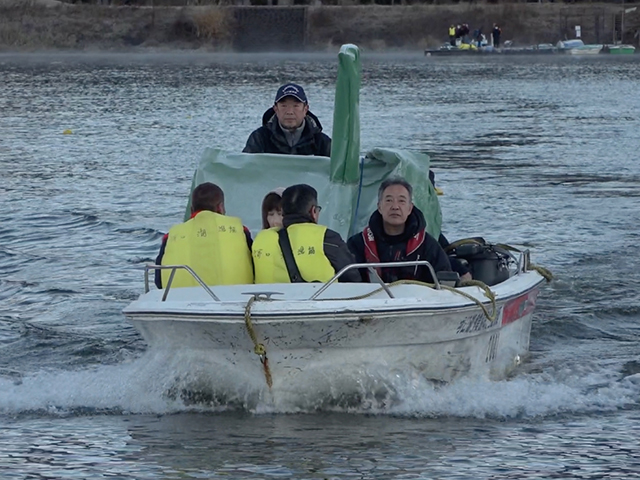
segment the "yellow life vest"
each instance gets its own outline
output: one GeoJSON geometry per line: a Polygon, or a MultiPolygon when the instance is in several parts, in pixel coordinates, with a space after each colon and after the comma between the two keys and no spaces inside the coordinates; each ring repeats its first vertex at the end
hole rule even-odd
{"type": "MultiPolygon", "coordinates": [[[[291,224],[287,229],[293,254],[302,278],[307,282],[312,282],[316,281],[325,282],[334,277],[335,271],[324,252],[324,238],[327,227],[311,223],[291,224]]],[[[253,243],[252,252],[255,270],[255,283],[290,283],[290,279],[279,243],[278,233],[280,228],[276,227],[261,231],[256,237],[253,243]]]]}
{"type": "MultiPolygon", "coordinates": [[[[186,265],[192,268],[207,285],[253,284],[253,270],[251,258],[241,220],[235,217],[226,216],[210,211],[200,211],[196,216],[184,223],[173,226],[169,232],[161,265],[186,265]]],[[[177,269],[171,287],[186,287],[199,285],[195,279],[183,269],[177,269]]],[[[171,270],[162,270],[162,283],[166,288],[171,270]]]]}
{"type": "Polygon", "coordinates": [[[454,37],[456,34],[456,28],[454,27],[450,27],[449,30],[449,35],[450,37],[454,37]]]}

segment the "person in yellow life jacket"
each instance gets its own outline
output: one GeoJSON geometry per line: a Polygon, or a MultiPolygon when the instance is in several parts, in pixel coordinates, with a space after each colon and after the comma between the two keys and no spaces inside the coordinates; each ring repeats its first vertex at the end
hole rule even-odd
{"type": "Polygon", "coordinates": [[[451,24],[448,31],[450,44],[451,46],[455,46],[456,44],[457,29],[456,28],[453,24],[451,24]]]}
{"type": "MultiPolygon", "coordinates": [[[[317,223],[321,208],[318,204],[317,191],[309,185],[301,184],[286,188],[282,194],[283,228],[276,227],[263,230],[257,235],[253,243],[252,250],[255,272],[255,283],[327,282],[340,270],[350,264],[354,263],[353,258],[340,234],[317,223]]],[[[361,281],[360,273],[355,269],[345,273],[339,280],[347,282],[356,282],[361,281]]]]}
{"type": "MultiPolygon", "coordinates": [[[[156,265],[188,265],[208,285],[252,284],[254,279],[251,255],[251,236],[238,217],[225,216],[224,195],[220,187],[208,182],[199,185],[193,190],[191,201],[191,218],[186,222],[173,226],[164,237],[160,251],[156,261],[156,265]]],[[[176,269],[171,287],[185,287],[199,285],[192,275],[183,269],[176,269]]],[[[170,268],[155,271],[155,283],[158,288],[166,286],[171,273],[170,268]]]]}

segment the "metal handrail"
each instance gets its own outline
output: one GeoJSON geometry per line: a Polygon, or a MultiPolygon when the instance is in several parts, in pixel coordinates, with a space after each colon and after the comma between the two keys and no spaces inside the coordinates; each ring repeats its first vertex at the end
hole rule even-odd
{"type": "Polygon", "coordinates": [[[500,248],[501,252],[507,255],[512,259],[516,266],[516,270],[515,275],[529,271],[530,257],[530,252],[528,249],[524,250],[513,249],[513,251],[517,252],[519,256],[514,255],[510,250],[504,248],[500,248]]]}
{"type": "Polygon", "coordinates": [[[165,287],[163,296],[161,301],[165,302],[169,292],[177,269],[182,269],[186,270],[215,301],[221,301],[210,288],[203,281],[196,273],[196,272],[186,265],[146,265],[144,274],[145,284],[145,293],[149,293],[149,270],[172,270],[166,286],[165,287]]]}
{"type": "MultiPolygon", "coordinates": [[[[434,269],[430,262],[423,260],[415,261],[393,262],[363,263],[358,263],[347,265],[339,271],[315,293],[308,300],[314,300],[340,278],[344,273],[353,269],[367,269],[370,275],[382,288],[390,298],[395,298],[389,287],[382,279],[377,272],[375,268],[388,268],[412,266],[426,266],[429,270],[434,282],[435,289],[440,290],[441,286],[434,269]]],[[[185,269],[207,293],[216,301],[220,301],[219,297],[206,285],[193,269],[186,265],[145,265],[144,275],[145,289],[145,293],[150,292],[149,283],[149,271],[162,270],[172,270],[161,300],[165,302],[171,287],[177,269],[185,269]]]]}
{"type": "Polygon", "coordinates": [[[515,274],[526,273],[530,268],[530,250],[528,249],[522,250],[507,246],[496,245],[496,247],[500,249],[501,252],[509,256],[514,262],[517,265],[515,274]],[[517,257],[511,252],[514,251],[518,253],[517,257]]]}
{"type": "Polygon", "coordinates": [[[432,266],[427,260],[417,260],[416,261],[394,262],[364,263],[359,263],[347,265],[338,272],[316,292],[308,300],[314,300],[332,284],[338,280],[344,273],[355,268],[366,268],[375,281],[379,284],[389,296],[391,298],[395,298],[388,286],[380,277],[374,268],[385,268],[411,266],[426,266],[429,270],[434,281],[435,288],[439,290],[441,289],[440,283],[432,266]]]}
{"type": "Polygon", "coordinates": [[[523,251],[522,251],[520,255],[520,260],[522,264],[522,268],[521,271],[523,272],[527,272],[530,268],[531,266],[530,251],[531,250],[527,249],[523,251]]]}

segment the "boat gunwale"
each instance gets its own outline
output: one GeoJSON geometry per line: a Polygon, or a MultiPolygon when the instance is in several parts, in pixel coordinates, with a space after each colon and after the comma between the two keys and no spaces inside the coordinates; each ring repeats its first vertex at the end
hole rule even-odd
{"type": "MultiPolygon", "coordinates": [[[[315,320],[335,319],[340,316],[359,315],[382,314],[387,315],[396,313],[409,314],[433,312],[435,315],[443,312],[458,313],[465,310],[474,310],[479,306],[475,303],[470,301],[462,305],[450,306],[408,305],[404,308],[396,306],[373,308],[369,307],[361,309],[344,307],[340,309],[329,309],[313,314],[300,310],[269,312],[251,311],[252,320],[268,320],[283,319],[305,315],[304,321],[309,321],[311,317],[319,317],[315,320]]],[[[244,312],[197,312],[181,310],[168,311],[150,310],[132,310],[128,307],[124,312],[125,316],[132,320],[153,321],[189,321],[204,322],[208,321],[235,322],[244,322],[244,312]]],[[[541,276],[538,281],[523,289],[503,297],[496,298],[496,309],[513,299],[529,293],[537,288],[545,281],[541,276]]],[[[402,297],[393,299],[384,299],[385,304],[392,300],[399,301],[408,299],[402,297]]],[[[487,300],[481,302],[483,306],[491,308],[491,302],[487,300]]],[[[312,303],[326,302],[326,300],[317,300],[312,303]]],[[[218,302],[206,302],[216,306],[218,302]]],[[[341,299],[339,301],[354,301],[341,299]]],[[[301,302],[311,302],[306,300],[301,302]]],[[[241,302],[232,302],[236,304],[241,302]]]]}

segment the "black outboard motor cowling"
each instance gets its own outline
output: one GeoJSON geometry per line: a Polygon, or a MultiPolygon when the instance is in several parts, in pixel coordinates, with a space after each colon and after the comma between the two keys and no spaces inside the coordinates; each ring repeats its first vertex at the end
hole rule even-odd
{"type": "Polygon", "coordinates": [[[454,251],[454,256],[468,262],[473,279],[481,281],[487,285],[492,286],[507,280],[510,276],[509,263],[510,255],[499,248],[493,245],[487,243],[482,239],[473,240],[469,243],[464,243],[456,247],[454,251]]]}

